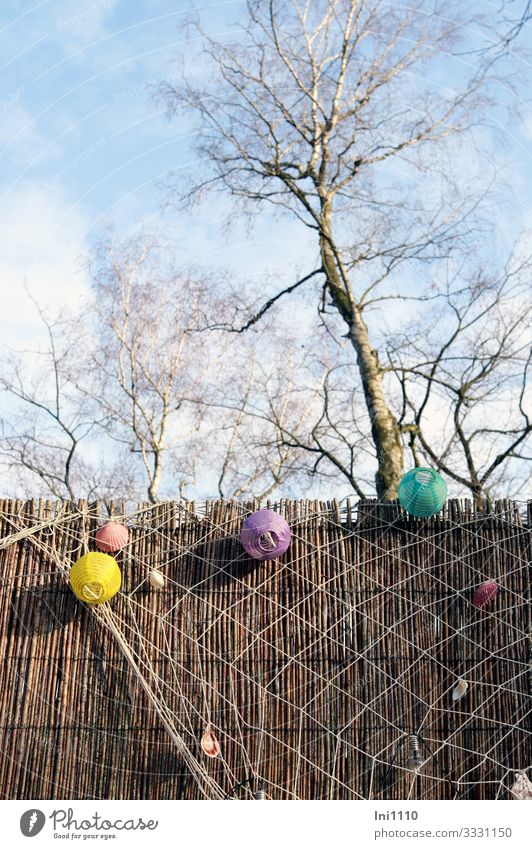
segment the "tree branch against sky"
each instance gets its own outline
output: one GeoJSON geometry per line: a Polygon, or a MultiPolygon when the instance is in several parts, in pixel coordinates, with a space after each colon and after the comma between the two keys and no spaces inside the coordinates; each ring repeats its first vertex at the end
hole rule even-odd
{"type": "Polygon", "coordinates": [[[265,0],[191,8],[163,0],[157,17],[136,4],[119,4],[101,16],[101,43],[70,21],[57,26],[57,10],[42,5],[21,17],[6,16],[5,38],[2,205],[5,214],[0,282],[6,307],[2,315],[0,464],[10,493],[106,498],[123,493],[133,498],[294,495],[394,496],[399,475],[414,462],[438,467],[458,493],[476,497],[523,496],[530,468],[530,252],[531,166],[526,152],[532,135],[526,44],[532,23],[530,0],[393,3],[387,0],[265,0]],[[166,182],[178,207],[161,203],[161,182],[166,182]],[[162,105],[152,91],[168,70],[162,105]],[[82,88],[90,80],[89,97],[68,97],[82,88]],[[165,113],[181,116],[179,124],[165,124],[165,113]],[[172,62],[178,44],[181,74],[172,62]],[[26,301],[26,281],[35,303],[26,301]]]}
{"type": "MultiPolygon", "coordinates": [[[[146,497],[153,503],[175,492],[183,499],[208,483],[224,497],[267,496],[283,484],[296,479],[292,450],[277,441],[275,428],[266,416],[250,417],[252,406],[261,405],[276,377],[270,372],[274,353],[280,351],[275,333],[269,334],[267,346],[257,334],[249,333],[242,338],[221,331],[201,332],[208,314],[215,314],[222,326],[228,326],[239,314],[239,305],[220,271],[210,275],[192,268],[175,267],[172,250],[146,234],[122,242],[108,238],[95,247],[89,263],[93,288],[78,312],[65,313],[52,319],[34,302],[46,332],[39,349],[14,351],[1,363],[0,388],[9,400],[0,436],[0,463],[24,485],[24,493],[33,493],[36,483],[42,493],[66,500],[89,496],[103,498],[124,495],[129,499],[146,497]],[[260,358],[254,347],[260,341],[260,358]]],[[[275,389],[275,400],[287,406],[291,387],[283,376],[284,403],[275,389]]]]}
{"type": "Polygon", "coordinates": [[[448,478],[463,486],[478,500],[483,495],[495,495],[504,491],[504,476],[511,469],[511,485],[519,491],[530,484],[530,468],[527,453],[532,427],[530,416],[531,388],[530,380],[531,294],[532,258],[513,255],[499,275],[488,275],[480,271],[461,290],[450,280],[441,294],[440,306],[425,321],[415,322],[387,342],[389,369],[400,385],[401,412],[398,419],[408,436],[413,461],[438,466],[448,478]]]}
{"type": "MultiPolygon", "coordinates": [[[[247,214],[271,205],[299,221],[313,233],[322,271],[314,279],[317,307],[325,290],[327,304],[341,322],[354,354],[352,382],[361,385],[377,465],[376,490],[380,497],[393,497],[405,464],[405,433],[387,384],[386,346],[368,306],[390,304],[389,298],[426,298],[422,268],[430,267],[433,279],[439,262],[471,255],[475,241],[489,239],[490,226],[486,222],[487,186],[478,181],[474,130],[494,93],[496,62],[489,51],[467,61],[450,57],[473,48],[467,40],[471,30],[489,32],[489,20],[462,3],[421,2],[413,7],[384,2],[349,0],[247,2],[247,17],[235,39],[211,37],[197,20],[194,28],[202,35],[207,72],[204,83],[185,78],[181,85],[163,84],[161,91],[171,113],[194,114],[198,130],[197,149],[204,167],[181,198],[186,204],[212,190],[227,192],[247,214]],[[463,157],[465,167],[457,170],[456,158],[463,157]],[[420,282],[405,286],[409,275],[420,282]]],[[[266,300],[257,317],[276,301],[276,295],[266,300]]],[[[292,279],[278,291],[290,291],[292,279]]]]}
{"type": "Polygon", "coordinates": [[[116,457],[109,463],[98,462],[98,450],[93,451],[98,434],[109,425],[105,410],[94,408],[85,391],[78,386],[78,370],[84,357],[79,346],[79,322],[74,326],[66,316],[53,319],[31,298],[45,332],[45,342],[33,349],[7,351],[0,364],[0,390],[7,402],[0,439],[0,461],[7,472],[13,474],[26,495],[34,496],[36,481],[41,493],[61,499],[92,498],[109,498],[131,490],[132,474],[125,457],[116,457]]]}
{"type": "Polygon", "coordinates": [[[108,434],[139,457],[148,483],[147,490],[149,501],[157,502],[163,476],[182,494],[194,479],[199,458],[190,449],[190,438],[200,430],[208,392],[208,375],[211,370],[216,371],[231,340],[227,336],[207,338],[194,332],[203,319],[206,302],[223,317],[223,304],[217,310],[214,280],[189,270],[174,269],[166,251],[155,239],[145,236],[118,244],[108,241],[101,244],[92,256],[94,311],[93,322],[95,343],[91,366],[97,376],[93,398],[98,408],[105,411],[109,419],[108,434]]]}

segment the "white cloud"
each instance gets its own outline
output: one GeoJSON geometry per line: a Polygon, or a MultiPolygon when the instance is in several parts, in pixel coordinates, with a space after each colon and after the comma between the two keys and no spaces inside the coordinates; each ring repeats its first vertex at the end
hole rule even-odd
{"type": "Polygon", "coordinates": [[[3,149],[2,155],[4,159],[9,158],[13,167],[12,175],[16,174],[16,169],[29,166],[38,160],[42,165],[44,155],[46,161],[52,161],[57,159],[61,152],[58,146],[54,148],[49,146],[49,138],[38,127],[31,113],[15,100],[11,105],[8,97],[3,101],[4,115],[0,106],[0,145],[3,149]]]}
{"type": "Polygon", "coordinates": [[[58,32],[63,33],[74,41],[81,43],[87,43],[95,38],[100,37],[106,33],[106,23],[117,5],[118,0],[97,0],[84,4],[80,4],[75,0],[63,0],[54,9],[56,17],[55,25],[58,32]]]}
{"type": "Polygon", "coordinates": [[[74,306],[87,290],[87,276],[80,260],[86,252],[85,237],[86,225],[80,213],[69,209],[69,204],[56,192],[49,192],[43,183],[27,182],[3,204],[0,216],[0,291],[3,307],[0,317],[0,341],[16,347],[40,337],[42,331],[36,311],[28,297],[25,286],[41,305],[53,313],[66,306],[74,306]]]}
{"type": "Polygon", "coordinates": [[[524,119],[521,124],[520,130],[523,136],[528,140],[532,140],[532,113],[529,113],[524,119]]]}

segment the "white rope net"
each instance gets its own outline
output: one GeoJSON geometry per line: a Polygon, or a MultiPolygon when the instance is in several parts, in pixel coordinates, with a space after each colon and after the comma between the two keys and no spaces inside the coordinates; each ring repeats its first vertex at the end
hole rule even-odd
{"type": "Polygon", "coordinates": [[[87,550],[95,550],[94,532],[103,519],[99,507],[64,505],[56,511],[42,504],[4,502],[0,548],[5,609],[1,648],[8,678],[25,691],[26,705],[4,695],[2,761],[11,796],[37,788],[37,774],[48,776],[41,792],[60,798],[91,797],[253,799],[350,799],[515,798],[511,786],[532,776],[531,718],[530,535],[520,504],[504,502],[480,514],[468,505],[450,501],[440,519],[412,520],[393,505],[363,504],[356,517],[350,506],[285,501],[272,506],[287,517],[291,530],[291,548],[277,561],[252,562],[238,541],[241,522],[257,505],[209,503],[202,508],[172,503],[114,511],[113,518],[130,528],[129,544],[115,556],[123,572],[123,590],[107,604],[86,606],[75,599],[67,583],[69,566],[87,550]],[[471,604],[476,587],[490,578],[498,583],[498,596],[482,610],[471,604]],[[219,754],[208,758],[200,743],[205,731],[219,742],[219,754]],[[153,569],[164,575],[165,587],[156,591],[148,579],[153,569]],[[34,769],[36,750],[43,768],[34,769]]]}

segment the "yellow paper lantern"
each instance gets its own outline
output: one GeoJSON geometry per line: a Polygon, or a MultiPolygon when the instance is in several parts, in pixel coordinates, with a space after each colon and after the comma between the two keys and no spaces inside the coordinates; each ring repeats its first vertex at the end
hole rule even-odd
{"type": "Polygon", "coordinates": [[[117,562],[112,556],[99,552],[88,552],[77,561],[72,567],[69,578],[71,586],[76,596],[82,601],[93,604],[98,604],[109,600],[118,592],[121,586],[121,573],[117,562]]]}

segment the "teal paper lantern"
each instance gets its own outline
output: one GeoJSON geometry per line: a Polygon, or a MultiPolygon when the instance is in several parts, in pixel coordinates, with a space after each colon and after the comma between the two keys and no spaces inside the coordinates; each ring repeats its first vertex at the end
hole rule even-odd
{"type": "Polygon", "coordinates": [[[401,506],[411,515],[418,517],[427,517],[432,516],[439,512],[445,503],[447,495],[447,484],[439,473],[429,467],[418,467],[407,472],[400,481],[398,489],[398,496],[401,506]]]}

